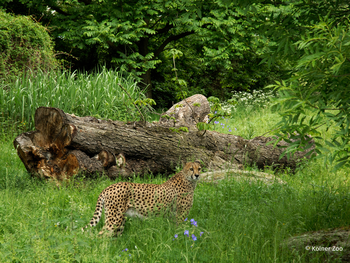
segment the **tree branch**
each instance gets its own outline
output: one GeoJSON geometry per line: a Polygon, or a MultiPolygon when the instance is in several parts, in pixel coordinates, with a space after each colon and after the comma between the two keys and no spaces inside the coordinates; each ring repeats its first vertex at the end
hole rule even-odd
{"type": "Polygon", "coordinates": [[[156,29],[157,34],[162,34],[167,32],[174,27],[174,26],[168,23],[167,23],[164,28],[157,30],[156,29]]]}
{"type": "Polygon", "coordinates": [[[178,35],[173,35],[167,38],[159,47],[154,53],[154,57],[158,57],[161,52],[163,51],[167,44],[168,44],[172,41],[175,41],[182,38],[195,33],[194,31],[188,31],[190,32],[185,32],[178,35]]]}
{"type": "Polygon", "coordinates": [[[350,76],[350,74],[345,74],[341,75],[333,75],[331,76],[335,78],[342,77],[350,76]]]}
{"type": "Polygon", "coordinates": [[[60,8],[57,6],[50,6],[51,8],[52,9],[56,11],[58,13],[66,16],[70,16],[70,14],[64,11],[60,8]]]}

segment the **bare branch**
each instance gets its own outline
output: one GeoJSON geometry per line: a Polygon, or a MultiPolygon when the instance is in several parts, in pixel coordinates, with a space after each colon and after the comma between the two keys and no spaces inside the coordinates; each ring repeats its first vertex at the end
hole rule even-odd
{"type": "Polygon", "coordinates": [[[188,31],[190,32],[185,32],[178,35],[173,35],[167,38],[154,53],[154,57],[158,57],[161,52],[163,51],[167,44],[168,44],[172,41],[175,41],[182,38],[195,33],[194,31],[188,31]]]}
{"type": "MultiPolygon", "coordinates": [[[[132,98],[125,88],[120,84],[118,83],[119,86],[123,89],[130,99],[132,102],[132,98]]],[[[136,104],[134,104],[135,106],[138,110],[144,122],[146,122],[144,117],[142,113],[136,104]]]]}

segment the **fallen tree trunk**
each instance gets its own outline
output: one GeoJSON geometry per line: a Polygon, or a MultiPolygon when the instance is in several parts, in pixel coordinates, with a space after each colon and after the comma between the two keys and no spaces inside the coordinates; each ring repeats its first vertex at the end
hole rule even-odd
{"type": "MultiPolygon", "coordinates": [[[[57,108],[40,107],[35,112],[35,131],[23,133],[15,139],[14,144],[18,154],[28,171],[33,175],[61,180],[72,176],[79,172],[83,172],[88,175],[106,173],[111,179],[120,176],[130,176],[134,174],[157,173],[162,173],[166,174],[174,171],[177,164],[199,159],[205,165],[213,170],[235,165],[255,164],[261,168],[267,165],[281,168],[288,167],[295,168],[296,164],[306,153],[299,152],[289,160],[285,157],[278,159],[283,149],[266,144],[272,138],[258,137],[251,140],[246,140],[238,136],[223,134],[213,131],[208,131],[203,135],[203,131],[196,131],[192,129],[188,132],[175,132],[159,123],[130,122],[126,123],[118,121],[102,120],[91,117],[80,117],[66,113],[57,108]]],[[[288,145],[284,142],[280,142],[278,146],[288,145]]]]}

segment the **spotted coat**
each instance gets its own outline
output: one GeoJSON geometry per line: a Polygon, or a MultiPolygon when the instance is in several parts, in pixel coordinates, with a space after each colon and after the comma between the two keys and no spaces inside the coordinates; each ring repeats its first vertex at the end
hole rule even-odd
{"type": "Polygon", "coordinates": [[[199,162],[191,162],[186,164],[182,171],[181,171],[164,183],[159,185],[153,184],[142,184],[126,182],[122,182],[111,185],[102,191],[98,198],[94,215],[89,224],[82,229],[95,226],[100,220],[103,208],[105,208],[105,225],[100,234],[106,229],[112,234],[114,230],[117,235],[122,233],[124,228],[125,216],[134,216],[142,218],[152,214],[158,215],[167,211],[174,212],[178,223],[183,221],[191,208],[193,203],[193,196],[196,185],[199,178],[200,169],[201,169],[199,162]]]}

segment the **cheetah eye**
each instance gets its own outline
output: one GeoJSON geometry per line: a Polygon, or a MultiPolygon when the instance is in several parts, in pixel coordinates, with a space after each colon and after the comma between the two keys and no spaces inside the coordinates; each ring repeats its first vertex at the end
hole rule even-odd
{"type": "Polygon", "coordinates": [[[202,169],[199,167],[198,170],[199,171],[202,169]]]}
{"type": "Polygon", "coordinates": [[[193,171],[193,168],[191,166],[190,170],[193,171]]]}

